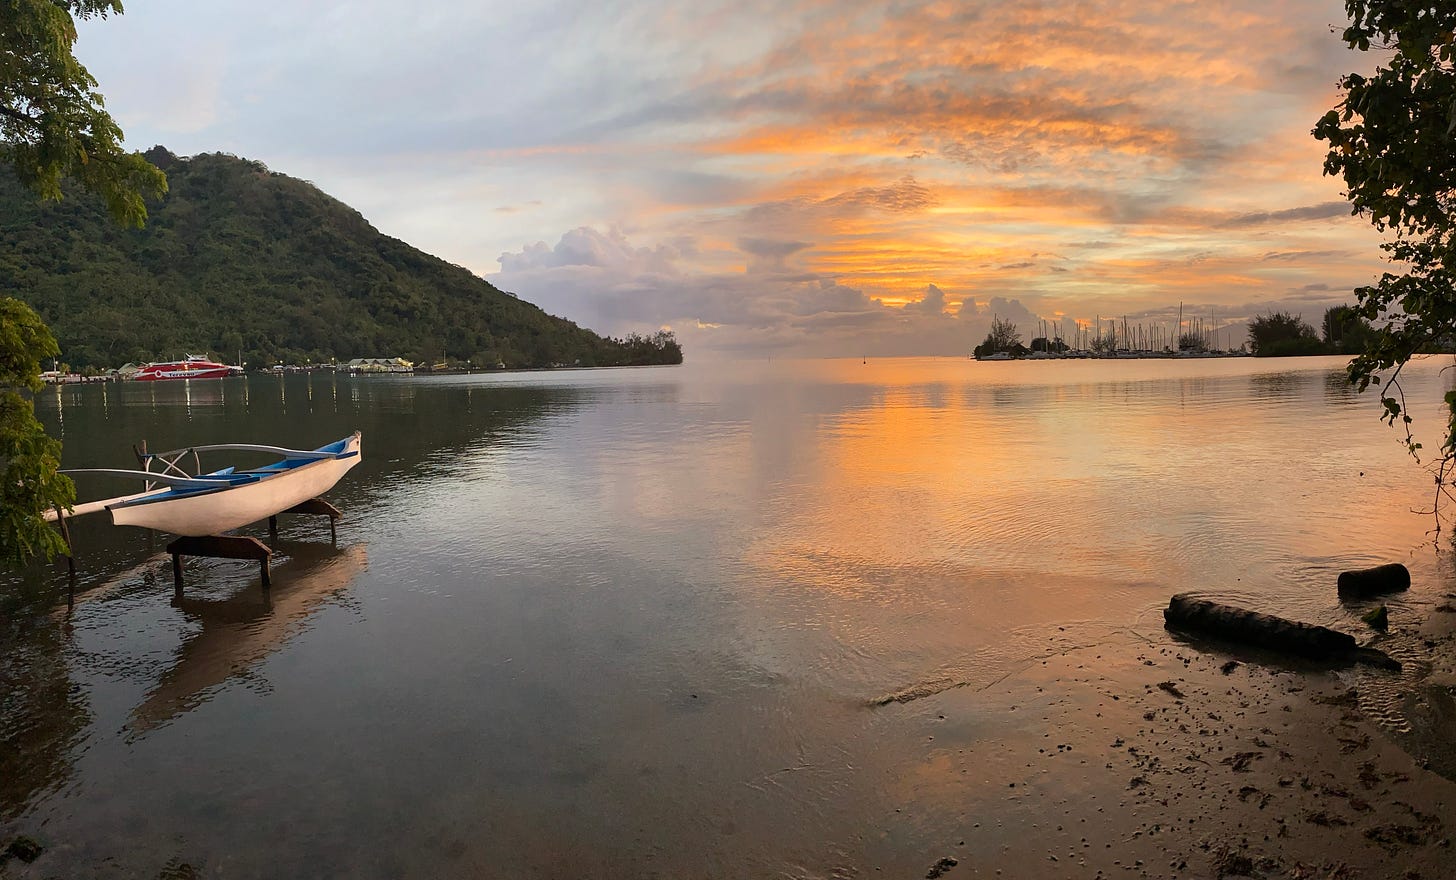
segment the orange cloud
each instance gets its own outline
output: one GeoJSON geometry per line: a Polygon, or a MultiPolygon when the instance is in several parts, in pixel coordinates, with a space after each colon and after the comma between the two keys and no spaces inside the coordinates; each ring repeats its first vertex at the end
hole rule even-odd
{"type": "MultiPolygon", "coordinates": [[[[851,3],[802,2],[770,18],[780,26],[761,51],[718,53],[692,73],[681,92],[612,126],[606,143],[650,150],[654,163],[722,177],[725,193],[711,208],[621,188],[624,217],[640,220],[644,237],[665,229],[719,244],[703,249],[700,266],[733,266],[805,284],[835,284],[860,292],[867,302],[898,307],[924,303],[927,290],[944,291],[921,314],[954,316],[964,303],[1019,299],[1035,313],[1085,317],[1159,309],[1181,301],[1236,309],[1290,297],[1329,295],[1365,282],[1380,263],[1374,234],[1342,208],[1338,184],[1320,174],[1320,147],[1307,133],[1347,60],[1328,31],[1331,8],[1316,0],[1280,4],[1175,2],[1152,9],[1140,1],[1100,0],[1064,5],[978,2],[851,3]]],[[[731,16],[708,25],[677,17],[665,28],[713,43],[712,28],[733,28],[731,16]]]]}

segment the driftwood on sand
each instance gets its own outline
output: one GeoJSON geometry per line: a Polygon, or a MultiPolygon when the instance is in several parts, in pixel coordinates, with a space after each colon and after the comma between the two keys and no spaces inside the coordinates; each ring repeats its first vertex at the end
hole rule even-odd
{"type": "Polygon", "coordinates": [[[1402,591],[1410,588],[1411,580],[1410,571],[1401,563],[1391,563],[1361,570],[1344,571],[1338,576],[1337,585],[1338,595],[1343,599],[1355,599],[1388,592],[1402,591]]]}
{"type": "Polygon", "coordinates": [[[1389,668],[1399,668],[1399,664],[1382,652],[1360,647],[1354,637],[1325,627],[1286,619],[1194,597],[1184,594],[1174,595],[1164,613],[1166,627],[1215,637],[1315,659],[1368,662],[1389,668]]]}

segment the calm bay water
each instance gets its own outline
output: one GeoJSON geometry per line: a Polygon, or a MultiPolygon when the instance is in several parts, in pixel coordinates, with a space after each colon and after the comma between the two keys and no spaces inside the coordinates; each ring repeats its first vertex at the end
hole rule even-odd
{"type": "MultiPolygon", "coordinates": [[[[1430,480],[1377,417],[1376,398],[1351,391],[1337,359],[1019,363],[918,360],[796,362],[416,379],[304,376],[72,387],[45,392],[37,410],[64,442],[67,467],[131,467],[129,444],[145,438],[153,450],[221,441],[313,447],[362,429],[365,460],[327,497],[345,512],[336,549],[323,523],[286,519],[270,593],[245,563],[190,560],[185,599],[173,602],[169,562],[143,533],[82,520],[73,525],[81,576],[69,611],[64,577],[51,566],[0,583],[4,750],[0,755],[0,835],[31,833],[50,846],[36,876],[150,876],[185,863],[215,876],[861,876],[880,864],[924,872],[924,844],[949,834],[989,797],[977,779],[929,782],[935,734],[964,745],[1033,734],[1003,707],[986,705],[946,732],[936,698],[872,709],[875,698],[915,686],[954,687],[964,701],[1062,648],[1165,639],[1159,613],[1171,593],[1193,589],[1356,632],[1358,623],[1333,597],[1337,571],[1394,559],[1411,565],[1419,587],[1391,603],[1427,604],[1451,583],[1425,542],[1430,480]]],[[[1423,429],[1436,430],[1449,359],[1412,366],[1405,388],[1423,429]]],[[[82,482],[83,499],[127,487],[82,482]]]]}

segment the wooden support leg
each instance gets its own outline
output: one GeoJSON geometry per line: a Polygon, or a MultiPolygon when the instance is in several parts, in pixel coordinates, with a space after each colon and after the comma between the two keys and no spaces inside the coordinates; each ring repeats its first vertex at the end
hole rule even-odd
{"type": "Polygon", "coordinates": [[[62,537],[66,544],[67,548],[66,560],[69,578],[73,586],[76,573],[75,569],[74,552],[67,522],[63,511],[56,506],[57,525],[62,537]]]}
{"type": "Polygon", "coordinates": [[[262,585],[266,588],[272,586],[269,566],[272,550],[265,544],[253,537],[228,535],[223,536],[179,537],[167,546],[168,553],[172,553],[175,585],[180,595],[182,580],[180,559],[183,555],[260,561],[262,585]]]}
{"type": "MultiPolygon", "coordinates": [[[[308,514],[325,516],[329,518],[331,542],[337,546],[337,532],[336,525],[337,521],[342,515],[338,509],[329,503],[319,498],[314,498],[302,502],[281,512],[287,514],[308,514]]],[[[270,533],[276,543],[276,525],[277,515],[269,518],[270,533]]]]}

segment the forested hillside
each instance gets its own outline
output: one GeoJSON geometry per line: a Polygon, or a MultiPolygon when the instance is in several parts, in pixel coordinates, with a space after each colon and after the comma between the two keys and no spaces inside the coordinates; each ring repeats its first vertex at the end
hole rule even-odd
{"type": "Polygon", "coordinates": [[[401,356],[426,364],[447,360],[524,367],[564,364],[605,365],[681,362],[681,351],[669,334],[625,340],[606,339],[504,292],[469,272],[376,231],[359,213],[306,182],[273,172],[261,163],[216,153],[180,159],[159,146],[147,154],[168,175],[169,195],[149,205],[150,217],[144,230],[125,229],[112,222],[97,199],[71,190],[63,201],[43,203],[0,170],[0,295],[12,295],[34,306],[56,333],[64,360],[74,368],[103,367],[210,351],[232,362],[240,350],[249,366],[374,356],[401,356]]]}

